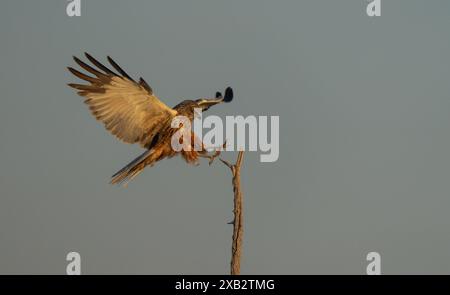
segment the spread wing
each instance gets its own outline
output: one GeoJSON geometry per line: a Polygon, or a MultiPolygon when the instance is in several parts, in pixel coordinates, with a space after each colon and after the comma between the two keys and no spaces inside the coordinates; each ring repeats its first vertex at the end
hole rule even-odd
{"type": "Polygon", "coordinates": [[[87,58],[97,69],[85,63],[76,57],[73,58],[77,64],[93,76],[86,75],[68,66],[69,71],[79,78],[90,83],[86,85],[72,83],[68,85],[78,90],[79,95],[86,97],[85,101],[94,116],[104,124],[105,128],[118,138],[127,143],[138,143],[144,147],[149,147],[154,137],[166,124],[170,122],[177,112],[158,99],[154,94],[150,86],[141,78],[137,83],[108,56],[108,60],[113,67],[118,73],[114,72],[99,62],[87,53],[85,53],[87,58]]]}

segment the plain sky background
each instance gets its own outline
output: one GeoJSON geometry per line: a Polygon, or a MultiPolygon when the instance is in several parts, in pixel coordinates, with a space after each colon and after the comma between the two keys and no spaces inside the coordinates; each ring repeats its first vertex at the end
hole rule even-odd
{"type": "MultiPolygon", "coordinates": [[[[242,174],[245,208],[245,229],[242,274],[365,274],[367,252],[378,251],[382,258],[382,272],[386,274],[448,274],[450,270],[450,34],[450,0],[410,0],[382,1],[381,17],[370,18],[365,14],[365,0],[245,1],[154,1],[82,0],[82,16],[69,18],[65,13],[66,1],[37,1],[11,0],[0,3],[0,274],[65,274],[67,252],[80,252],[83,274],[228,274],[231,248],[232,193],[230,171],[218,162],[209,168],[205,160],[199,167],[188,166],[179,158],[164,161],[144,172],[126,188],[108,185],[109,177],[141,152],[140,148],[119,142],[96,122],[78,96],[66,84],[77,80],[67,72],[66,66],[73,65],[72,56],[88,51],[103,62],[109,54],[133,77],[143,76],[163,101],[172,106],[181,100],[209,96],[229,85],[236,91],[233,103],[212,108],[208,114],[227,115],[280,115],[280,157],[276,163],[259,163],[259,152],[247,153],[242,174]]],[[[236,153],[228,152],[224,157],[234,161],[236,153]]]]}

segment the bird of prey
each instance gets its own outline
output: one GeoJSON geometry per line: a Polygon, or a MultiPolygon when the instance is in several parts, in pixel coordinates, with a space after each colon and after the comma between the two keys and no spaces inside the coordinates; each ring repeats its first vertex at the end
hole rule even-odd
{"type": "MultiPolygon", "coordinates": [[[[78,84],[70,83],[69,86],[77,89],[80,96],[86,97],[85,102],[96,119],[102,122],[107,130],[124,142],[132,144],[137,143],[147,150],[112,176],[111,183],[116,184],[127,183],[141,172],[147,166],[153,166],[156,162],[166,158],[170,158],[179,153],[187,163],[196,164],[199,157],[211,157],[203,145],[198,152],[194,148],[177,152],[171,147],[171,138],[178,129],[170,127],[172,120],[177,116],[185,116],[192,122],[194,115],[194,108],[199,108],[204,111],[219,103],[232,101],[233,91],[230,87],[226,88],[224,97],[219,91],[214,98],[202,98],[195,100],[185,100],[171,109],[155,95],[152,89],[142,77],[136,83],[110,56],[106,58],[117,73],[104,65],[85,52],[86,57],[93,65],[89,65],[74,56],[74,61],[90,75],[81,72],[71,67],[67,69],[77,77],[90,83],[88,84],[78,84]]],[[[196,135],[190,130],[193,139],[196,135]]]]}

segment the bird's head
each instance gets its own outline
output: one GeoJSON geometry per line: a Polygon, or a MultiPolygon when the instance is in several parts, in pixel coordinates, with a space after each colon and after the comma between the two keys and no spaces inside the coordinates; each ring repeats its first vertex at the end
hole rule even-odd
{"type": "Polygon", "coordinates": [[[174,107],[178,114],[186,116],[192,119],[201,115],[202,112],[207,110],[212,106],[224,102],[228,102],[232,101],[233,97],[233,92],[232,88],[228,87],[225,91],[225,97],[219,92],[216,93],[216,97],[212,99],[203,98],[195,100],[185,100],[180,103],[174,107]],[[200,109],[201,112],[198,112],[200,109]]]}
{"type": "Polygon", "coordinates": [[[208,110],[211,106],[224,102],[231,102],[233,98],[233,91],[231,87],[227,87],[225,91],[225,96],[221,96],[223,95],[219,92],[216,92],[216,95],[214,99],[207,99],[203,98],[195,100],[196,108],[200,108],[203,112],[204,111],[208,110]]]}

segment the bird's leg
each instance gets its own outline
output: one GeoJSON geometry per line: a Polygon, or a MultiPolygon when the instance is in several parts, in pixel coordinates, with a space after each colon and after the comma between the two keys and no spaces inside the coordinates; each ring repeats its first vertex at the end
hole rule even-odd
{"type": "Polygon", "coordinates": [[[213,154],[209,154],[207,153],[207,149],[203,150],[206,152],[203,154],[199,154],[199,157],[201,157],[209,159],[209,164],[210,166],[219,155],[220,157],[220,155],[222,151],[225,147],[226,145],[226,140],[223,145],[219,147],[212,147],[208,148],[211,149],[215,150],[213,154]]]}
{"type": "Polygon", "coordinates": [[[217,151],[213,154],[208,154],[204,153],[204,154],[199,153],[198,156],[199,157],[209,159],[209,165],[211,165],[216,157],[221,154],[219,150],[217,151]]]}

